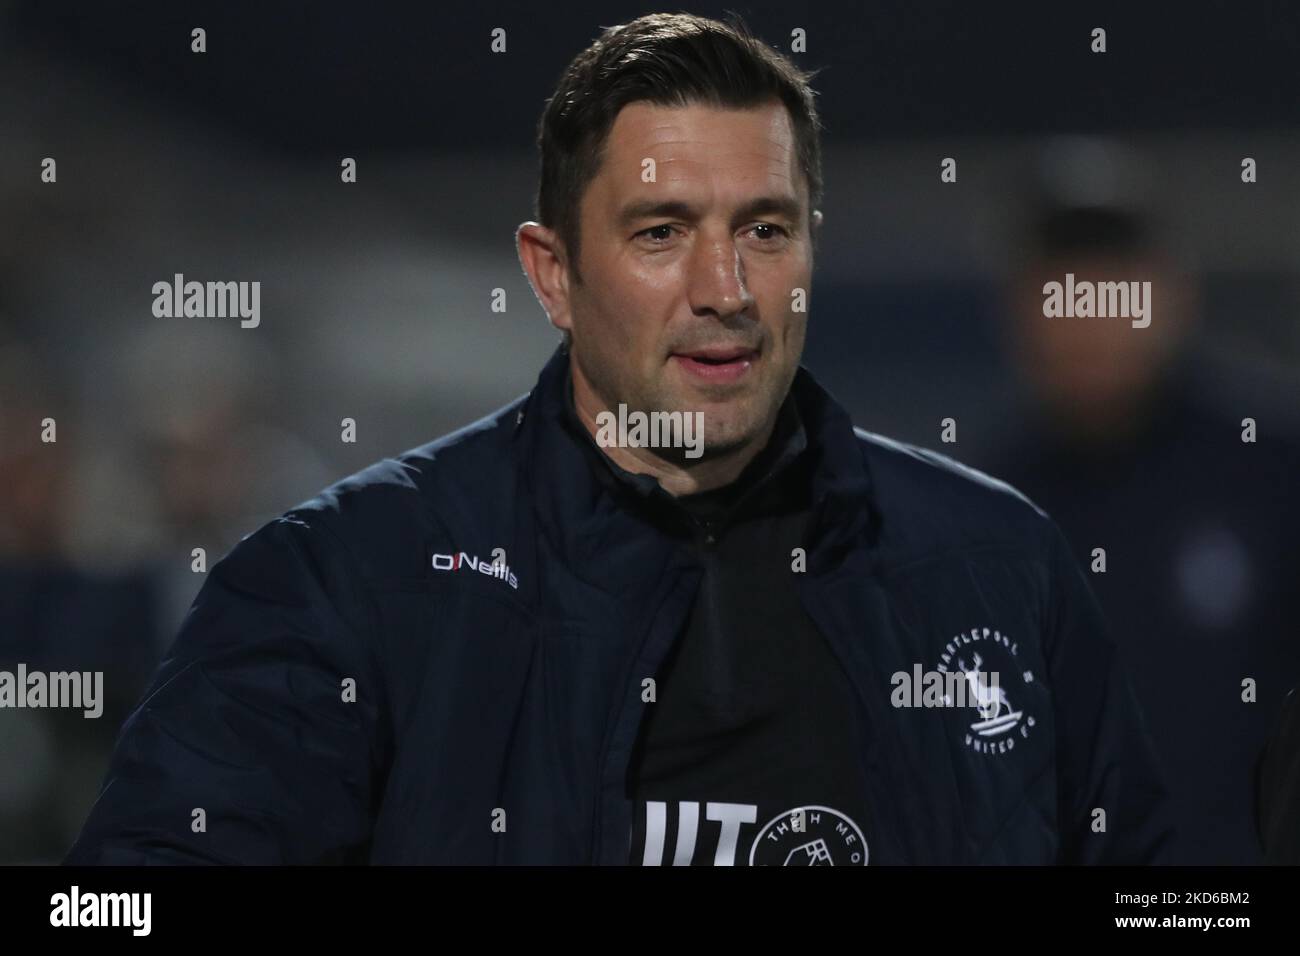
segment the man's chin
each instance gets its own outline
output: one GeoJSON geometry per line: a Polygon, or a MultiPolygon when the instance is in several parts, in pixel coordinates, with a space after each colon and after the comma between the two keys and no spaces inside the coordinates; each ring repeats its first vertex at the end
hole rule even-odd
{"type": "Polygon", "coordinates": [[[760,391],[752,385],[738,387],[674,389],[661,397],[664,401],[662,408],[685,410],[692,418],[691,424],[696,444],[702,444],[702,455],[692,449],[692,460],[710,459],[732,455],[752,446],[761,436],[765,419],[758,407],[766,404],[760,391]]]}
{"type": "Polygon", "coordinates": [[[686,432],[674,434],[673,447],[662,447],[656,450],[660,457],[678,464],[692,464],[726,457],[742,452],[755,442],[759,429],[745,421],[737,420],[733,413],[720,415],[717,409],[696,405],[684,414],[691,421],[683,423],[686,432]]]}
{"type": "Polygon", "coordinates": [[[743,453],[753,440],[752,436],[740,437],[730,434],[714,438],[706,434],[702,440],[693,441],[689,446],[655,448],[654,452],[657,457],[666,462],[680,467],[690,467],[709,462],[722,460],[743,453]]]}
{"type": "Polygon", "coordinates": [[[748,422],[731,421],[721,422],[710,422],[708,411],[704,409],[703,448],[703,458],[723,457],[737,453],[752,446],[758,438],[758,428],[748,422]]]}

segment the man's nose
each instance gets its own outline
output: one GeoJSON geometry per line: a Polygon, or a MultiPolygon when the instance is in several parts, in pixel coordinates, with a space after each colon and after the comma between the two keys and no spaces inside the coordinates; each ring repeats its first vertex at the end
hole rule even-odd
{"type": "Polygon", "coordinates": [[[706,238],[696,246],[692,256],[689,291],[692,308],[696,313],[713,312],[721,318],[729,318],[745,311],[753,305],[754,300],[747,286],[744,263],[734,238],[706,238]]]}

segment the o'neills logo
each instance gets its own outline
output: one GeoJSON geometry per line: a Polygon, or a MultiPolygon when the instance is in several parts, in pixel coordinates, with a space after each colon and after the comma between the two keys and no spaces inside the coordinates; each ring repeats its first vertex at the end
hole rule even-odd
{"type": "Polygon", "coordinates": [[[454,554],[433,553],[432,558],[432,568],[437,571],[455,572],[465,569],[504,581],[514,589],[518,589],[518,580],[505,562],[501,560],[488,561],[462,552],[454,554]]]}
{"type": "Polygon", "coordinates": [[[602,411],[596,415],[597,433],[595,439],[601,448],[617,447],[686,448],[685,458],[698,458],[702,456],[703,433],[703,412],[653,412],[633,411],[629,413],[625,404],[619,403],[617,416],[613,411],[602,411]]]}

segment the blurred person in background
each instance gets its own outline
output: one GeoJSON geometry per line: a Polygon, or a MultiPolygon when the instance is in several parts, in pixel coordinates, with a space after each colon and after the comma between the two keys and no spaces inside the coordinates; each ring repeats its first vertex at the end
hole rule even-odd
{"type": "Polygon", "coordinates": [[[158,628],[151,586],[143,572],[94,571],[75,562],[67,526],[73,468],[69,442],[77,428],[58,387],[33,350],[19,343],[0,341],[0,498],[0,669],[13,673],[20,662],[30,671],[101,671],[103,700],[101,716],[87,719],[81,710],[0,708],[0,751],[5,759],[0,771],[0,863],[53,862],[65,851],[90,803],[89,788],[103,773],[116,732],[142,688],[156,657],[149,638],[158,628]],[[53,419],[56,441],[42,441],[43,421],[53,419]]]}
{"type": "Polygon", "coordinates": [[[51,373],[27,344],[0,345],[0,486],[7,492],[0,496],[0,668],[12,671],[20,661],[31,671],[103,671],[104,714],[88,720],[80,711],[0,708],[0,750],[9,758],[0,773],[0,863],[53,862],[65,853],[91,804],[116,736],[204,579],[206,567],[196,570],[192,550],[201,547],[213,561],[237,542],[244,523],[260,523],[282,500],[319,483],[326,471],[318,454],[295,435],[261,420],[257,410],[269,406],[273,362],[236,332],[172,327],[146,328],[78,374],[96,378],[100,397],[121,392],[129,413],[112,422],[70,401],[74,390],[51,373]],[[41,441],[44,419],[54,419],[57,441],[41,441]]]}
{"type": "Polygon", "coordinates": [[[1033,406],[1033,426],[1014,437],[983,467],[1020,489],[1054,517],[1071,542],[1130,662],[1134,682],[1172,791],[1181,842],[1172,863],[1245,865],[1262,859],[1253,816],[1253,772],[1281,702],[1300,674],[1299,606],[1295,584],[1300,578],[1300,508],[1295,491],[1300,444],[1279,409],[1234,399],[1230,380],[1191,346],[1199,312],[1196,288],[1159,236],[1159,221],[1138,198],[1149,194],[1138,157],[1102,140],[1055,141],[1041,156],[1025,248],[1008,291],[1011,349],[1033,406]],[[1071,272],[1075,282],[1150,281],[1150,325],[1139,328],[1127,318],[1045,316],[1046,282],[1064,282],[1071,272]],[[1256,421],[1257,441],[1242,441],[1244,417],[1256,421]],[[1243,701],[1245,679],[1254,680],[1256,700],[1243,701]]]}
{"type": "Polygon", "coordinates": [[[258,525],[283,510],[284,502],[324,483],[329,473],[318,451],[291,430],[266,420],[267,410],[279,407],[277,388],[284,360],[238,330],[165,324],[143,328],[119,347],[109,373],[122,391],[126,409],[122,473],[113,479],[117,493],[132,496],[134,508],[97,533],[137,537],[135,548],[151,571],[162,616],[154,647],[159,655],[173,638],[210,565],[238,542],[248,525],[258,525]],[[203,548],[203,565],[196,569],[195,548],[203,548]]]}

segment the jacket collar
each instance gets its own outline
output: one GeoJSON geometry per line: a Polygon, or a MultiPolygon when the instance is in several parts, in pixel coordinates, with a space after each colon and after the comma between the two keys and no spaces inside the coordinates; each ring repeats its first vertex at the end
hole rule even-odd
{"type": "Polygon", "coordinates": [[[602,450],[580,420],[573,400],[571,363],[565,369],[562,390],[565,412],[562,418],[564,425],[586,451],[588,460],[597,477],[616,498],[673,530],[698,527],[698,517],[705,514],[709,523],[720,531],[742,514],[778,500],[788,503],[789,488],[798,484],[800,469],[793,467],[807,449],[806,433],[794,397],[790,396],[783,402],[770,442],[748,465],[737,479],[726,487],[695,495],[675,497],[666,491],[653,476],[626,471],[602,450]]]}
{"type": "MultiPolygon", "coordinates": [[[[515,421],[522,478],[535,505],[540,529],[564,557],[574,561],[597,559],[622,551],[630,516],[623,500],[600,475],[590,453],[595,449],[584,429],[576,434],[568,405],[569,353],[560,345],[545,366],[515,421]]],[[[800,366],[790,389],[804,433],[793,451],[810,456],[814,538],[809,549],[809,571],[825,571],[838,564],[845,550],[858,546],[874,526],[874,506],[867,463],[847,412],[820,386],[808,370],[800,366]]],[[[659,486],[650,478],[647,493],[659,486]]]]}

